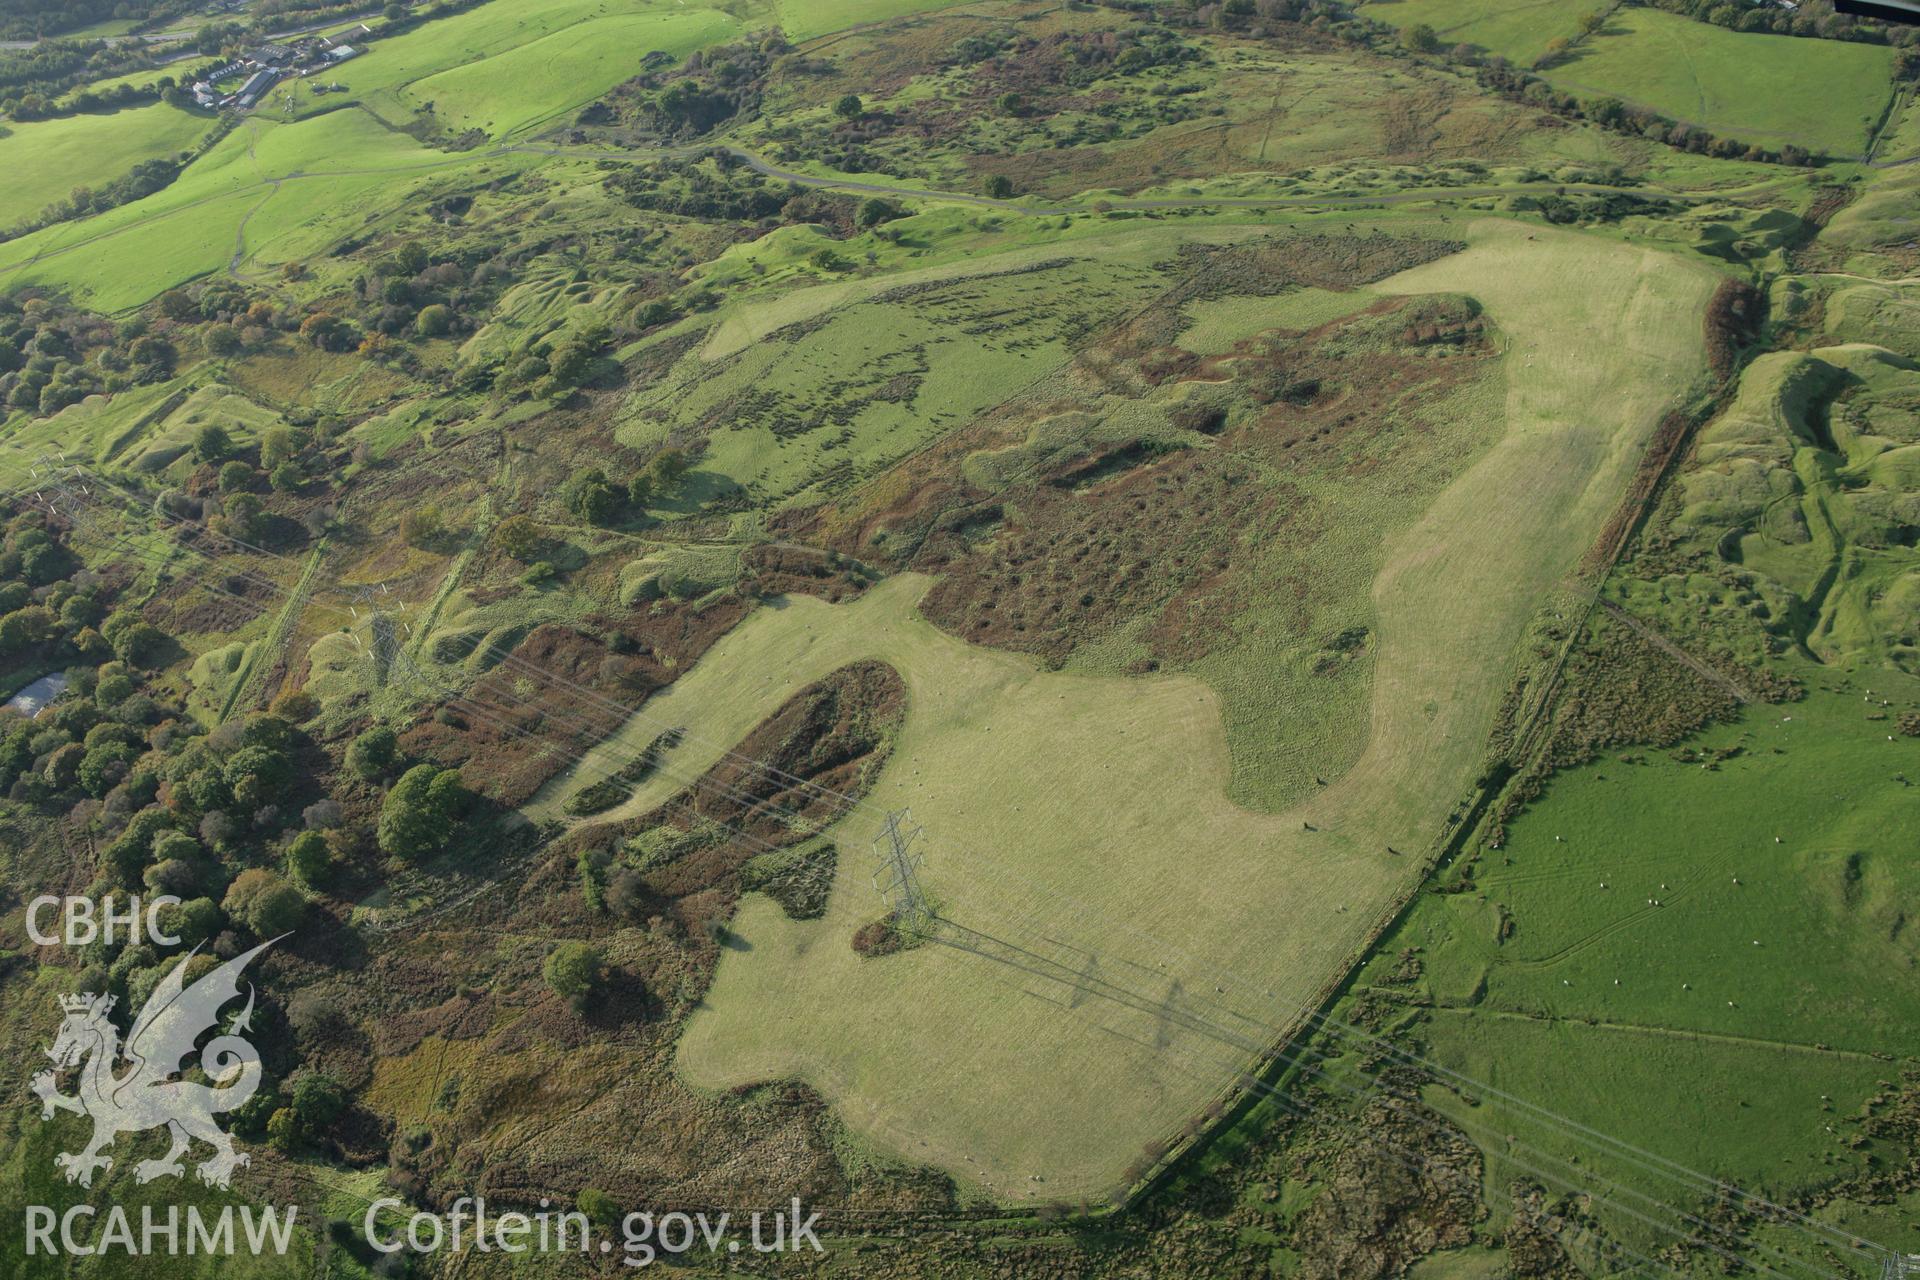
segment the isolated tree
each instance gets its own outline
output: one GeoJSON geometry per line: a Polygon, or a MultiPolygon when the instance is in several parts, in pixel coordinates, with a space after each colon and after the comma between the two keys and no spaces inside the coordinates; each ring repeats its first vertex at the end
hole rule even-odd
{"type": "Polygon", "coordinates": [[[232,440],[226,430],[217,423],[208,423],[200,427],[195,437],[194,447],[197,457],[203,462],[212,462],[224,460],[233,452],[232,440]]]}
{"type": "Polygon", "coordinates": [[[592,370],[596,351],[595,344],[576,336],[561,341],[548,356],[548,374],[560,387],[573,387],[586,380],[592,370]]]}
{"type": "Polygon", "coordinates": [[[468,797],[457,770],[446,770],[424,762],[407,771],[385,797],[377,825],[378,846],[389,855],[411,861],[423,860],[443,850],[448,842],[454,824],[468,797]]]}
{"type": "Polygon", "coordinates": [[[243,491],[251,487],[255,474],[253,468],[243,461],[235,460],[224,463],[218,474],[218,483],[222,492],[231,493],[243,491]]]}
{"type": "Polygon", "coordinates": [[[547,540],[537,524],[526,515],[512,515],[501,521],[493,533],[493,541],[508,556],[523,563],[529,563],[539,558],[547,540]]]}
{"type": "Polygon", "coordinates": [[[1428,23],[1416,23],[1405,29],[1402,39],[1406,47],[1416,52],[1425,53],[1435,53],[1440,47],[1440,39],[1435,29],[1428,23]]]}
{"type": "Polygon", "coordinates": [[[294,459],[298,452],[298,440],[290,426],[275,426],[262,434],[260,449],[260,462],[263,469],[270,471],[294,459]]]}
{"type": "Polygon", "coordinates": [[[690,468],[691,460],[684,450],[676,447],[661,449],[649,462],[646,473],[656,489],[669,489],[676,485],[690,468]]]}
{"type": "Polygon", "coordinates": [[[237,539],[248,540],[257,539],[263,530],[265,510],[263,505],[257,497],[249,493],[238,493],[226,502],[223,511],[229,534],[237,539]]]}
{"type": "Polygon", "coordinates": [[[232,324],[218,323],[208,327],[202,338],[203,345],[210,354],[222,357],[234,355],[243,349],[244,343],[238,330],[232,324]]]}
{"type": "Polygon", "coordinates": [[[222,906],[229,918],[263,939],[275,937],[290,931],[298,924],[305,910],[305,902],[298,890],[274,873],[260,868],[249,868],[238,875],[226,893],[222,906]]]}
{"type": "Polygon", "coordinates": [[[332,855],[325,836],[318,831],[308,830],[296,835],[286,849],[286,864],[288,875],[296,882],[310,889],[322,888],[329,878],[332,866],[332,855]]]}
{"type": "Polygon", "coordinates": [[[37,605],[33,605],[19,609],[0,617],[0,656],[10,656],[21,653],[43,643],[54,634],[57,628],[57,619],[50,609],[37,605]]]}
{"type": "Polygon", "coordinates": [[[654,299],[639,306],[634,313],[634,322],[637,327],[645,329],[668,323],[677,318],[678,312],[670,301],[663,299],[654,299]]]}
{"type": "Polygon", "coordinates": [[[896,203],[877,196],[867,199],[860,207],[856,220],[860,227],[870,228],[904,216],[904,211],[896,203]]]}
{"type": "Polygon", "coordinates": [[[303,1134],[311,1137],[325,1130],[344,1111],[347,1104],[347,1095],[341,1085],[328,1075],[317,1071],[303,1070],[294,1074],[288,1090],[288,1107],[303,1134]]]}
{"type": "Polygon", "coordinates": [[[378,779],[390,771],[398,758],[398,737],[390,727],[376,726],[362,733],[350,744],[345,755],[345,764],[360,778],[370,781],[378,779]]]}
{"type": "Polygon", "coordinates": [[[400,532],[404,543],[417,548],[428,548],[444,534],[444,524],[440,510],[436,505],[428,504],[423,506],[410,508],[401,515],[400,532]]]}
{"type": "Polygon", "coordinates": [[[985,194],[991,198],[998,199],[1007,199],[1013,195],[1014,188],[1010,179],[1004,175],[995,174],[988,178],[984,186],[985,194]]]}
{"type": "Polygon", "coordinates": [[[391,261],[396,272],[409,276],[414,276],[425,270],[431,259],[426,247],[416,240],[409,240],[393,253],[391,261]]]}
{"type": "Polygon", "coordinates": [[[298,1149],[301,1139],[298,1121],[291,1108],[281,1107],[272,1112],[267,1122],[266,1131],[269,1143],[282,1152],[292,1152],[298,1149]]]}
{"type": "Polygon", "coordinates": [[[581,1007],[591,995],[602,977],[602,957],[596,949],[581,941],[562,942],[547,958],[543,967],[543,974],[550,987],[577,1008],[581,1007]]]}
{"type": "Polygon", "coordinates": [[[859,118],[865,114],[865,108],[862,100],[858,94],[848,93],[836,101],[833,108],[835,114],[842,119],[851,120],[859,118]]]}
{"type": "Polygon", "coordinates": [[[592,1222],[606,1230],[617,1226],[621,1216],[617,1202],[609,1194],[592,1187],[582,1187],[576,1198],[576,1208],[592,1222]]]}
{"type": "Polygon", "coordinates": [[[604,525],[611,523],[618,512],[621,496],[599,468],[587,468],[576,472],[569,483],[566,496],[568,507],[575,515],[591,524],[604,525]]]}

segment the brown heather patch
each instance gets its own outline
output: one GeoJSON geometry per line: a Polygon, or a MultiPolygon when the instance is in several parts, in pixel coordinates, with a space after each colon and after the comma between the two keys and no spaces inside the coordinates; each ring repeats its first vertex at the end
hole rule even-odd
{"type": "Polygon", "coordinates": [[[1277,580],[1265,572],[1274,544],[1306,546],[1318,533],[1307,481],[1368,476],[1391,460],[1402,432],[1425,432],[1432,407],[1478,371],[1478,359],[1429,360],[1416,352],[1438,341],[1478,351],[1484,345],[1477,321],[1450,326],[1427,319],[1410,303],[1388,302],[1368,313],[1369,320],[1403,312],[1409,317],[1396,346],[1359,357],[1329,349],[1341,324],[1298,339],[1256,338],[1219,357],[1198,357],[1177,349],[1159,349],[1142,358],[1141,367],[1154,382],[1229,383],[1255,406],[1211,448],[1193,448],[1158,457],[1121,448],[1076,459],[999,504],[975,493],[971,505],[942,513],[914,559],[913,567],[942,575],[922,606],[929,619],[971,641],[1033,653],[1058,663],[1080,644],[1142,616],[1151,663],[1195,661],[1231,635],[1231,623],[1252,596],[1299,600],[1303,612],[1314,588],[1298,556],[1277,580]],[[999,525],[970,544],[965,535],[968,517],[999,525]]]}
{"type": "Polygon", "coordinates": [[[863,794],[891,750],[893,736],[904,714],[906,689],[898,674],[881,662],[866,661],[848,665],[801,690],[754,729],[677,802],[630,820],[575,831],[564,843],[570,850],[627,838],[664,826],[691,833],[710,823],[742,833],[749,839],[723,838],[691,845],[684,854],[645,874],[647,891],[664,905],[669,903],[689,926],[728,916],[739,891],[737,872],[756,852],[800,842],[844,809],[844,796],[863,794]]]}
{"type": "MultiPolygon", "coordinates": [[[[507,891],[477,899],[455,930],[424,930],[368,965],[361,1014],[373,1018],[371,1040],[383,1058],[409,1059],[384,1069],[415,1102],[426,1101],[427,1140],[395,1141],[395,1183],[427,1203],[445,1203],[458,1194],[484,1194],[497,1203],[569,1202],[587,1184],[628,1205],[726,1207],[772,1205],[798,1193],[811,1205],[920,1213],[951,1209],[952,1185],[938,1174],[844,1166],[835,1153],[833,1120],[824,1102],[803,1086],[779,1082],[718,1096],[694,1093],[681,1084],[670,1059],[682,1023],[709,982],[725,940],[706,926],[727,919],[739,894],[739,867],[765,846],[801,839],[775,809],[822,821],[832,812],[799,783],[722,763],[698,787],[700,816],[739,827],[762,843],[714,842],[647,873],[643,898],[618,914],[594,912],[581,898],[577,854],[663,825],[693,831],[698,820],[672,805],[637,820],[575,830],[507,891]],[[608,979],[584,1009],[574,1009],[548,990],[539,973],[546,938],[589,938],[604,956],[608,979]],[[644,1117],[644,1142],[635,1142],[635,1117],[644,1117]]],[[[884,759],[904,709],[905,687],[890,667],[871,662],[850,665],[798,693],[733,748],[804,780],[845,791],[861,791],[884,759]]],[[[553,636],[551,646],[577,654],[578,641],[553,636]]]]}
{"type": "Polygon", "coordinates": [[[277,608],[282,599],[265,584],[253,582],[251,569],[245,578],[236,573],[189,574],[178,578],[156,593],[142,608],[143,618],[176,636],[224,636],[241,629],[254,619],[277,608]]]}
{"type": "Polygon", "coordinates": [[[402,735],[405,750],[445,766],[461,768],[466,784],[501,805],[519,806],[565,766],[571,754],[584,751],[612,732],[628,712],[687,668],[746,612],[747,602],[728,598],[701,609],[667,606],[652,614],[595,619],[599,635],[551,623],[534,629],[512,650],[512,660],[496,664],[466,691],[466,700],[420,718],[402,735]]]}
{"type": "Polygon", "coordinates": [[[775,543],[748,548],[742,559],[748,586],[754,594],[765,596],[794,593],[815,595],[835,604],[859,596],[866,584],[856,565],[837,553],[812,547],[775,543]]]}

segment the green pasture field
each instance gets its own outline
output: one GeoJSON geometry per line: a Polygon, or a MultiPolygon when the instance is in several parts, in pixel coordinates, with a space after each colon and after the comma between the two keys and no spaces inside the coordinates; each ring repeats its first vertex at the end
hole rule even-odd
{"type": "MultiPolygon", "coordinates": [[[[1597,532],[1662,407],[1690,388],[1701,358],[1698,315],[1715,280],[1710,271],[1599,238],[1487,222],[1471,227],[1472,249],[1387,281],[1382,292],[1474,292],[1510,339],[1506,392],[1483,409],[1502,434],[1388,549],[1371,590],[1380,635],[1365,748],[1352,770],[1286,813],[1262,818],[1225,800],[1233,766],[1222,724],[1230,703],[1191,678],[1045,674],[1026,659],[966,646],[917,619],[918,579],[895,578],[845,607],[798,597],[752,616],[639,715],[601,757],[622,763],[666,726],[686,725],[689,736],[627,808],[663,800],[801,685],[859,657],[879,657],[899,669],[910,687],[908,721],[872,796],[876,810],[910,806],[929,830],[929,887],[950,922],[1041,951],[1051,979],[956,946],[968,933],[880,962],[861,962],[846,945],[854,928],[880,911],[859,859],[842,860],[842,880],[823,921],[793,922],[769,902],[750,899],[732,925],[739,939],[680,1046],[683,1070],[713,1088],[798,1074],[835,1099],[851,1127],[875,1141],[1001,1195],[1024,1198],[1028,1175],[1044,1175],[1049,1196],[1103,1193],[1137,1149],[1190,1115],[1249,1053],[1247,1034],[1220,1035],[1218,1019],[1266,1040],[1271,1009],[1295,1007],[1348,962],[1368,921],[1402,888],[1412,862],[1387,850],[1424,848],[1471,780],[1529,614],[1597,532]],[[1091,956],[1128,994],[1089,995],[1056,972],[1065,955],[1091,956]],[[1047,914],[1046,942],[1022,932],[1039,882],[1086,905],[1047,914]],[[1223,991],[1215,968],[1254,977],[1223,991]],[[1178,939],[1178,955],[1144,937],[1178,939]]],[[[836,832],[847,848],[864,847],[873,821],[861,815],[836,832]]],[[[592,780],[588,765],[549,787],[548,800],[592,780]]]]}
{"type": "Polygon", "coordinates": [[[1836,286],[1826,298],[1824,319],[1827,336],[1836,343],[1862,343],[1878,345],[1898,350],[1910,344],[1915,334],[1920,334],[1920,279],[1903,282],[1872,282],[1842,277],[1830,281],[1836,286]]]}
{"type": "Polygon", "coordinates": [[[504,52],[408,83],[401,96],[418,109],[431,103],[434,117],[452,131],[480,128],[497,138],[525,131],[575,110],[638,72],[638,60],[648,52],[662,51],[679,58],[696,49],[725,41],[740,29],[731,17],[713,10],[697,9],[614,16],[584,21],[504,52]]]}
{"type": "Polygon", "coordinates": [[[127,85],[143,88],[153,85],[167,71],[151,67],[118,75],[106,77],[77,86],[60,97],[59,101],[66,104],[82,92],[103,92],[127,85]]]}
{"type": "Polygon", "coordinates": [[[1815,152],[1850,158],[1862,154],[1892,95],[1892,50],[1887,46],[1738,32],[1653,9],[1617,9],[1603,33],[1581,43],[1569,60],[1542,74],[1553,84],[1586,96],[1608,95],[1738,139],[1774,146],[1796,144],[1815,152]]]}
{"type": "MultiPolygon", "coordinates": [[[[328,82],[344,85],[352,99],[398,125],[428,105],[450,132],[479,127],[497,136],[530,127],[579,106],[639,72],[642,58],[656,49],[678,56],[733,35],[738,25],[725,14],[652,0],[498,0],[374,44],[364,55],[328,74],[328,82]]],[[[269,96],[262,109],[303,116],[338,106],[340,95],[313,96],[293,81],[269,96]]]]}
{"type": "Polygon", "coordinates": [[[286,125],[256,116],[219,143],[167,189],[91,219],[51,227],[0,246],[0,287],[32,283],[67,288],[78,299],[107,312],[133,307],[178,284],[225,268],[231,259],[261,255],[269,264],[309,256],[384,213],[407,206],[413,192],[409,172],[425,177],[447,172],[486,173],[533,161],[533,157],[495,157],[435,152],[383,127],[362,111],[347,109],[286,125]]]}
{"type": "Polygon", "coordinates": [[[86,114],[10,126],[0,141],[0,171],[10,175],[0,187],[0,230],[23,223],[80,186],[101,186],[130,172],[137,164],[190,149],[209,129],[211,120],[164,104],[154,104],[107,114],[86,114]]]}
{"type": "MultiPolygon", "coordinates": [[[[1862,153],[1891,96],[1892,49],[1877,45],[1738,32],[1653,9],[1628,6],[1615,9],[1602,33],[1579,42],[1569,60],[1541,73],[1553,84],[1588,97],[1611,96],[1720,133],[1771,146],[1794,143],[1814,151],[1844,156],[1862,153]]],[[[1421,22],[1432,26],[1445,45],[1468,44],[1528,67],[1544,54],[1551,39],[1577,37],[1581,7],[1538,0],[1376,0],[1361,7],[1361,15],[1404,28],[1421,22]]]]}
{"type": "MultiPolygon", "coordinates": [[[[1320,953],[1284,979],[1286,988],[1337,959],[1342,918],[1333,904],[1358,899],[1394,869],[1341,839],[1300,840],[1298,822],[1251,814],[1225,801],[1227,755],[1216,697],[1190,677],[1127,678],[1043,673],[1030,659],[967,645],[926,624],[913,609],[928,580],[903,574],[843,607],[800,596],[750,618],[621,733],[620,763],[672,724],[689,729],[628,808],[662,801],[794,690],[851,661],[875,656],[898,669],[909,686],[908,718],[871,800],[879,809],[912,805],[916,819],[941,836],[929,876],[945,916],[964,927],[1038,946],[1011,924],[1028,875],[1081,896],[1101,919],[1057,918],[1057,940],[1104,953],[1116,982],[1160,1001],[1181,987],[1208,992],[1203,966],[1150,952],[1099,922],[1111,915],[1151,930],[1174,928],[1201,955],[1248,926],[1270,933],[1274,922],[1261,904],[1283,893],[1321,927],[1288,937],[1288,952],[1320,953]],[[1181,885],[1217,873],[1239,888],[1184,905],[1181,885]]],[[[846,945],[853,930],[879,913],[860,858],[848,858],[824,920],[795,923],[769,902],[750,899],[731,927],[751,949],[727,965],[681,1042],[681,1066],[695,1082],[716,1087],[799,1074],[837,1097],[850,1124],[903,1155],[930,1160],[997,1194],[1022,1198],[1029,1174],[1044,1174],[1054,1195],[1098,1194],[1143,1140],[1171,1129],[1218,1084],[1233,1050],[1151,1014],[1094,999],[1079,1018],[1021,993],[1018,972],[937,944],[885,963],[863,963],[846,945]],[[1171,1072],[1150,1046],[1166,1037],[1198,1075],[1171,1072]],[[763,1016],[776,986],[786,1015],[774,1027],[763,1016]],[[1004,1082],[992,1091],[945,1086],[962,1078],[1004,1082]],[[916,1088],[893,1087],[895,1069],[920,1076],[916,1088]]],[[[863,813],[837,828],[849,848],[864,848],[874,819],[863,813]]]]}
{"type": "MultiPolygon", "coordinates": [[[[1876,712],[1920,707],[1920,680],[1885,669],[1842,670],[1795,664],[1811,693],[1803,702],[1756,706],[1674,751],[1638,751],[1564,772],[1510,828],[1504,848],[1482,853],[1471,892],[1423,896],[1358,979],[1362,990],[1381,982],[1405,947],[1417,948],[1425,970],[1416,986],[1438,1009],[1416,1032],[1438,1062],[1644,1149],[1770,1196],[1792,1195],[1864,1166],[1874,1147],[1852,1148],[1859,1105],[1896,1069],[1877,1054],[1909,1054],[1920,1007],[1920,938],[1900,918],[1920,890],[1920,869],[1908,854],[1920,837],[1920,813],[1903,778],[1920,775],[1920,740],[1893,734],[1876,712]],[[1730,753],[1708,769],[1699,760],[1730,753]]],[[[1669,1193],[1664,1181],[1562,1134],[1539,1132],[1482,1088],[1477,1110],[1444,1102],[1483,1137],[1509,1133],[1648,1193],[1669,1193]]]]}
{"type": "Polygon", "coordinates": [[[1529,65],[1544,53],[1549,42],[1556,38],[1573,38],[1578,32],[1578,16],[1585,10],[1552,0],[1374,0],[1359,7],[1361,16],[1404,29],[1422,22],[1432,27],[1444,45],[1468,44],[1522,66],[1529,65]]]}

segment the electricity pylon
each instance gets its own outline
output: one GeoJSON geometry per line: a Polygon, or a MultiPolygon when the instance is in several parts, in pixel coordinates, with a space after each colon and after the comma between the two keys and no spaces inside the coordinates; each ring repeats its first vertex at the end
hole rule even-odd
{"type": "Polygon", "coordinates": [[[889,812],[883,831],[873,843],[878,855],[878,865],[871,879],[889,909],[889,915],[898,931],[904,933],[921,931],[931,920],[933,912],[916,874],[923,858],[909,848],[922,832],[922,828],[909,826],[910,810],[889,812]]]}

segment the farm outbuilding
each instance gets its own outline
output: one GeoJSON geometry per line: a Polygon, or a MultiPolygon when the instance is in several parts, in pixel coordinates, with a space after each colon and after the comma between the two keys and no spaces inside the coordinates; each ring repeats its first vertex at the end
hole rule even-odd
{"type": "Polygon", "coordinates": [[[238,105],[244,108],[252,106],[278,80],[278,72],[271,69],[264,69],[253,74],[244,84],[235,99],[238,105]]]}

